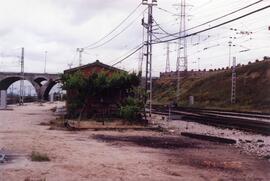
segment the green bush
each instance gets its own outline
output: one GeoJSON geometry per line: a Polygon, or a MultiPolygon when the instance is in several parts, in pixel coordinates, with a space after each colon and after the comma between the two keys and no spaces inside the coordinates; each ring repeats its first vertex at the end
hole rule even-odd
{"type": "Polygon", "coordinates": [[[125,101],[120,108],[120,115],[122,118],[131,122],[135,121],[139,121],[141,119],[141,115],[140,112],[143,107],[143,103],[137,98],[132,97],[128,97],[125,101]]]}
{"type": "Polygon", "coordinates": [[[140,108],[137,106],[128,105],[124,106],[121,106],[120,111],[120,116],[125,119],[129,121],[134,121],[140,118],[140,108]]]}
{"type": "Polygon", "coordinates": [[[50,159],[46,154],[42,154],[38,152],[33,151],[33,153],[32,151],[30,158],[31,156],[31,161],[41,162],[45,162],[50,161],[50,159]]]}

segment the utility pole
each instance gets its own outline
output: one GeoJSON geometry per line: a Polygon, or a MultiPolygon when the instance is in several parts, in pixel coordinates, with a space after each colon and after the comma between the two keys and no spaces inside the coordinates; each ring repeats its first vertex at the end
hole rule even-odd
{"type": "MultiPolygon", "coordinates": [[[[231,43],[233,43],[231,40],[228,42],[229,46],[229,68],[231,68],[231,48],[236,46],[236,45],[231,43]]],[[[234,37],[230,37],[231,39],[234,37]]]]}
{"type": "Polygon", "coordinates": [[[165,72],[170,72],[170,44],[168,41],[167,46],[166,59],[166,65],[165,72]]]}
{"type": "Polygon", "coordinates": [[[230,70],[231,60],[231,51],[232,41],[230,41],[228,42],[229,48],[229,61],[228,66],[230,70]]]}
{"type": "Polygon", "coordinates": [[[28,86],[28,96],[31,97],[31,91],[32,93],[31,89],[31,86],[28,86]]]}
{"type": "Polygon", "coordinates": [[[13,98],[14,92],[14,85],[12,83],[11,88],[11,95],[13,98]]]}
{"type": "MultiPolygon", "coordinates": [[[[141,77],[142,71],[143,57],[143,55],[144,57],[143,52],[139,52],[139,53],[138,57],[139,55],[138,60],[138,73],[141,77]]],[[[142,47],[142,49],[143,49],[143,48],[142,47]]]]}
{"type": "Polygon", "coordinates": [[[79,53],[79,66],[83,65],[82,64],[82,53],[84,50],[84,48],[77,48],[77,50],[79,53]]]}
{"type": "Polygon", "coordinates": [[[231,36],[229,37],[230,39],[228,43],[229,47],[229,66],[228,64],[229,68],[230,70],[231,68],[231,50],[232,46],[235,46],[233,43],[234,40],[236,40],[236,38],[235,34],[237,30],[238,29],[232,28],[229,29],[232,31],[234,31],[234,34],[231,33],[231,36]]]}
{"type": "Polygon", "coordinates": [[[45,55],[44,59],[45,63],[44,68],[44,73],[46,73],[46,69],[47,59],[47,51],[45,51],[45,55]]]}
{"type": "Polygon", "coordinates": [[[233,57],[233,62],[232,75],[232,79],[231,94],[231,104],[235,104],[236,100],[236,57],[233,57]]]}
{"type": "Polygon", "coordinates": [[[22,48],[21,57],[21,72],[20,87],[20,94],[19,105],[23,105],[24,101],[24,48],[22,48]]]}
{"type": "Polygon", "coordinates": [[[180,78],[181,64],[183,64],[183,71],[187,71],[188,69],[187,49],[187,40],[185,37],[186,35],[186,0],[181,0],[180,7],[180,17],[179,37],[184,37],[184,38],[180,38],[178,42],[177,59],[176,65],[177,77],[177,85],[176,100],[178,104],[180,100],[180,78]]]}
{"type": "Polygon", "coordinates": [[[146,44],[147,48],[145,56],[146,56],[146,64],[145,85],[146,94],[145,103],[148,104],[149,104],[149,115],[151,118],[152,106],[152,38],[153,18],[153,6],[157,5],[157,0],[142,0],[142,4],[148,6],[148,19],[147,23],[144,22],[144,18],[142,21],[142,25],[147,29],[147,39],[146,44]]]}
{"type": "Polygon", "coordinates": [[[197,59],[198,71],[200,70],[200,58],[197,59]]]}
{"type": "Polygon", "coordinates": [[[70,69],[71,69],[73,64],[74,63],[69,63],[67,64],[69,68],[70,69]]]}
{"type": "MultiPolygon", "coordinates": [[[[141,50],[139,54],[139,57],[138,70],[139,75],[142,76],[142,71],[144,56],[145,56],[144,53],[145,49],[144,51],[145,41],[145,28],[143,25],[142,31],[142,44],[144,45],[141,50]]],[[[144,19],[144,11],[143,13],[143,21],[144,19]]],[[[143,24],[143,22],[141,23],[143,24]]]]}
{"type": "MultiPolygon", "coordinates": [[[[229,68],[231,68],[231,48],[236,46],[235,42],[237,41],[238,36],[240,36],[240,38],[244,36],[250,36],[254,33],[253,32],[244,30],[240,30],[235,28],[230,28],[230,31],[233,31],[233,34],[231,33],[230,39],[228,43],[229,45],[229,68]]],[[[241,47],[241,48],[245,48],[246,49],[239,51],[241,52],[245,52],[250,50],[250,49],[245,47],[241,45],[237,45],[241,47]]],[[[251,40],[252,38],[250,37],[249,39],[251,40]]]]}

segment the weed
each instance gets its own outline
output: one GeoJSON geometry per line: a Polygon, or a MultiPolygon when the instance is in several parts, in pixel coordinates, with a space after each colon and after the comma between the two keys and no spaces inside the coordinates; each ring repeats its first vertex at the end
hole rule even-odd
{"type": "Polygon", "coordinates": [[[46,154],[42,154],[38,152],[33,151],[30,156],[31,157],[31,161],[42,162],[50,161],[50,159],[46,154]]]}

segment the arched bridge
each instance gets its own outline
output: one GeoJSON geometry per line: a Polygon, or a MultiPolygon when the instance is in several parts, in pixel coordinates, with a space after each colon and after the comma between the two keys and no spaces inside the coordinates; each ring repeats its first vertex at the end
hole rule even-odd
{"type": "Polygon", "coordinates": [[[10,85],[15,82],[19,80],[27,80],[32,84],[35,89],[39,99],[48,100],[49,96],[49,93],[51,89],[55,84],[59,82],[60,78],[60,74],[56,74],[38,73],[24,73],[24,76],[22,77],[21,73],[9,72],[0,72],[0,90],[7,90],[10,85]],[[46,81],[46,83],[42,84],[43,81],[46,81]]]}

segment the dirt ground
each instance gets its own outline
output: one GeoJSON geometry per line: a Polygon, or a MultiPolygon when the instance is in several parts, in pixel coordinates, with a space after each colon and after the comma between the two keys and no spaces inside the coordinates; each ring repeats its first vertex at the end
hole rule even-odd
{"type": "Polygon", "coordinates": [[[162,181],[167,180],[181,180],[185,181],[192,180],[217,180],[221,181],[234,180],[246,180],[250,181],[270,180],[270,162],[264,159],[260,159],[254,156],[248,155],[233,146],[191,139],[179,136],[170,135],[166,133],[150,131],[80,131],[48,130],[49,126],[40,125],[41,122],[48,122],[54,118],[53,114],[49,109],[56,105],[54,104],[44,104],[44,106],[40,106],[36,104],[29,104],[23,107],[13,106],[14,111],[0,111],[0,153],[4,153],[10,156],[11,161],[0,165],[0,181],[20,181],[29,180],[36,181],[40,180],[53,181],[120,180],[158,180],[162,181]],[[44,153],[50,157],[51,161],[47,162],[33,162],[28,158],[32,151],[44,153]]]}
{"type": "MultiPolygon", "coordinates": [[[[152,115],[153,119],[155,120],[155,124],[159,125],[164,128],[170,132],[172,132],[176,135],[181,135],[182,132],[195,133],[204,135],[213,136],[231,139],[235,140],[236,144],[234,146],[239,148],[243,151],[249,154],[255,155],[262,158],[270,159],[270,136],[263,135],[258,133],[243,131],[237,129],[229,128],[224,128],[193,122],[186,121],[179,119],[171,120],[167,121],[165,116],[156,115],[152,115]]],[[[262,121],[270,121],[270,119],[265,120],[259,120],[262,121]]]]}

